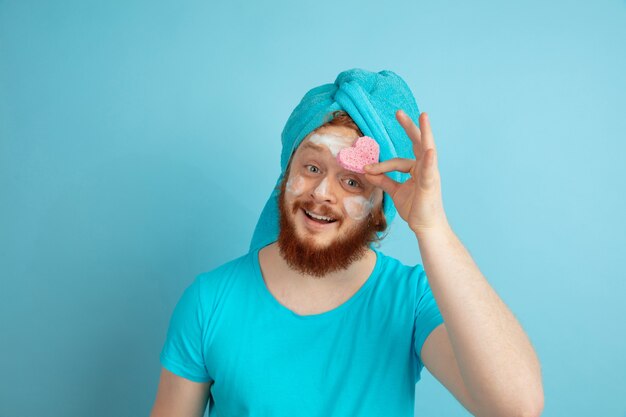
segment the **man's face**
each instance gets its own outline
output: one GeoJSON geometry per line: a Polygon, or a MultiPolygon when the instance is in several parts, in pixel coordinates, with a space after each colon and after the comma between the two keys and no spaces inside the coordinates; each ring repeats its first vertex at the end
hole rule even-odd
{"type": "Polygon", "coordinates": [[[344,269],[366,253],[367,246],[375,237],[376,231],[384,230],[384,218],[381,209],[383,191],[369,183],[363,175],[345,169],[337,162],[336,155],[343,148],[351,147],[359,135],[351,129],[335,126],[325,126],[304,139],[294,154],[290,163],[288,176],[282,181],[279,208],[281,217],[278,244],[283,256],[291,266],[307,274],[318,276],[340,269],[344,269]]]}

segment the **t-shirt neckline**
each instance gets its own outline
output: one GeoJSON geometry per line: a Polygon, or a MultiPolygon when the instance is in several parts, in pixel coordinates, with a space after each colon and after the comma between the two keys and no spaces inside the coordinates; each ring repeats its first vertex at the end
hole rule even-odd
{"type": "Polygon", "coordinates": [[[321,319],[333,316],[345,310],[359,298],[363,296],[374,284],[374,281],[378,278],[380,266],[382,261],[382,254],[374,248],[370,248],[374,251],[376,258],[375,265],[367,280],[361,286],[350,298],[338,306],[330,310],[321,313],[306,315],[301,315],[291,310],[279,302],[270,291],[263,278],[260,266],[259,256],[259,252],[261,248],[257,248],[251,253],[252,257],[252,262],[254,270],[254,279],[258,284],[259,289],[264,296],[271,303],[279,310],[288,315],[300,320],[310,320],[321,319]]]}

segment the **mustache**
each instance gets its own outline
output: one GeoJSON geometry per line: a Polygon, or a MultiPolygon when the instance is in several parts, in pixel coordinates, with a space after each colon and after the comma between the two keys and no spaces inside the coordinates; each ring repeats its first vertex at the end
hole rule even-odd
{"type": "Polygon", "coordinates": [[[316,206],[315,202],[309,201],[303,201],[305,202],[296,201],[294,204],[294,213],[301,208],[306,210],[326,217],[330,217],[337,220],[342,220],[341,214],[336,213],[332,211],[333,210],[326,206],[316,206]]]}

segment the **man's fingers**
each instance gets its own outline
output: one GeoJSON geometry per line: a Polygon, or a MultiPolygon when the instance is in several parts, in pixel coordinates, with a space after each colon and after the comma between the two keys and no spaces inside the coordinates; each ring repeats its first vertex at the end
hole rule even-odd
{"type": "Polygon", "coordinates": [[[377,174],[389,172],[394,171],[398,171],[408,173],[411,169],[415,163],[415,160],[403,158],[393,158],[382,162],[371,164],[365,167],[364,167],[366,174],[377,174]]]}
{"type": "Polygon", "coordinates": [[[365,173],[365,178],[372,184],[376,186],[381,188],[386,193],[393,197],[397,189],[401,184],[395,181],[388,177],[384,174],[380,174],[374,175],[365,173]]]}
{"type": "Polygon", "coordinates": [[[419,120],[421,128],[422,147],[424,152],[431,148],[436,150],[433,134],[428,115],[427,113],[423,112],[420,116],[419,120]]]}
{"type": "Polygon", "coordinates": [[[399,122],[411,140],[414,154],[416,158],[419,158],[421,154],[423,146],[422,133],[420,129],[413,121],[404,111],[400,109],[396,113],[396,117],[399,122]]]}

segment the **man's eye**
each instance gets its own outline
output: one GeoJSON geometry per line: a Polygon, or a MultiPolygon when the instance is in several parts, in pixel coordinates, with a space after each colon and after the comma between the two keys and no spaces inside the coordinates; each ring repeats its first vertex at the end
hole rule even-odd
{"type": "Polygon", "coordinates": [[[347,182],[350,187],[356,188],[360,187],[360,183],[353,179],[348,179],[347,182]]]}

